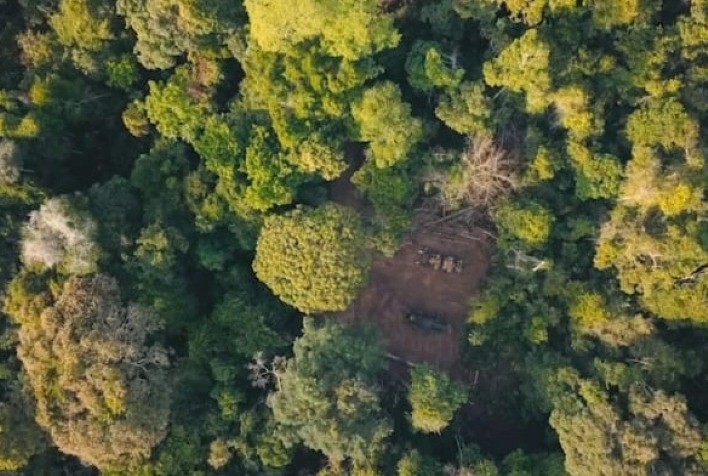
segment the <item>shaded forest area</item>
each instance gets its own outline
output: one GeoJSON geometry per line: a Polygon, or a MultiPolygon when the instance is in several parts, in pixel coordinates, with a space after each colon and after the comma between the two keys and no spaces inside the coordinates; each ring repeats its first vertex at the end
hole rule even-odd
{"type": "Polygon", "coordinates": [[[0,0],[0,473],[34,475],[122,475],[515,476],[708,475],[708,166],[708,0],[0,0]],[[414,240],[431,230],[464,241],[480,236],[493,245],[485,283],[458,290],[469,302],[423,299],[434,286],[414,296],[417,265],[422,282],[461,284],[476,271],[463,248],[428,249],[414,240]],[[421,338],[445,344],[440,332],[463,338],[444,365],[425,356],[421,338]],[[398,267],[406,272],[396,306],[377,302],[380,282],[398,267]],[[415,337],[386,336],[398,327],[415,337]],[[405,355],[410,340],[419,350],[405,355]]]}

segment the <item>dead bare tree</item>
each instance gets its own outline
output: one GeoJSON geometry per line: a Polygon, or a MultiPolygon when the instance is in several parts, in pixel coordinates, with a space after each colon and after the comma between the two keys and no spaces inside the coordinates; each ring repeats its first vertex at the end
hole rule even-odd
{"type": "Polygon", "coordinates": [[[500,197],[518,188],[519,184],[516,164],[507,151],[497,145],[491,137],[486,135],[478,135],[471,139],[458,167],[448,174],[442,185],[441,190],[443,205],[449,208],[464,207],[464,206],[487,209],[500,197]]]}
{"type": "MultiPolygon", "coordinates": [[[[457,158],[458,162],[447,169],[433,166],[422,178],[427,189],[436,191],[423,205],[420,211],[419,220],[424,227],[434,227],[457,228],[456,233],[461,232],[460,228],[467,230],[485,228],[487,211],[498,200],[519,188],[520,184],[518,161],[514,155],[501,146],[490,136],[481,134],[470,138],[467,149],[457,158]]],[[[451,155],[447,154],[445,158],[449,160],[451,155]]]]}
{"type": "Polygon", "coordinates": [[[252,362],[245,366],[249,371],[248,379],[250,380],[253,387],[259,388],[264,390],[270,387],[279,390],[280,388],[280,373],[284,371],[287,360],[284,356],[276,356],[271,360],[267,359],[263,352],[258,352],[253,358],[252,362]]]}
{"type": "Polygon", "coordinates": [[[514,258],[508,260],[506,267],[520,272],[524,272],[528,271],[532,272],[536,272],[540,270],[547,270],[551,267],[551,263],[546,259],[540,259],[525,253],[517,249],[510,250],[514,258]]]}

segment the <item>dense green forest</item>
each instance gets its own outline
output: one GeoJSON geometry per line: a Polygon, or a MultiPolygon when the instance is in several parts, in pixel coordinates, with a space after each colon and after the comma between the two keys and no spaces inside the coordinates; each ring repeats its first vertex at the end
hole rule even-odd
{"type": "Polygon", "coordinates": [[[0,0],[0,474],[181,476],[232,475],[555,476],[708,475],[708,140],[708,0],[0,0]],[[423,223],[439,223],[461,236],[482,232],[491,243],[489,272],[467,308],[457,370],[392,356],[376,315],[364,316],[369,324],[353,325],[337,317],[353,305],[376,265],[395,255],[423,223]],[[338,199],[337,187],[350,188],[352,200],[338,199]]]}

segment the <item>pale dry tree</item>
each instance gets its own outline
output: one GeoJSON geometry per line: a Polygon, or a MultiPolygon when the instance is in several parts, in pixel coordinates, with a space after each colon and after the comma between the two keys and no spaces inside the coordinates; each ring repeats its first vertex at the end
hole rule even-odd
{"type": "Polygon", "coordinates": [[[94,271],[96,262],[99,256],[99,249],[94,240],[97,229],[96,223],[89,215],[74,208],[72,202],[68,197],[63,196],[49,199],[42,204],[39,209],[30,213],[28,222],[23,226],[21,253],[22,260],[26,265],[40,264],[48,268],[62,265],[65,271],[72,274],[85,274],[94,271]]]}
{"type": "Polygon", "coordinates": [[[22,155],[20,149],[14,142],[6,140],[0,140],[0,183],[6,183],[10,184],[15,183],[19,180],[22,170],[22,155]]]}
{"type": "Polygon", "coordinates": [[[461,224],[467,227],[476,226],[485,215],[488,209],[499,199],[509,194],[520,186],[520,180],[518,172],[518,162],[514,155],[496,143],[490,135],[479,134],[470,138],[467,147],[463,153],[454,158],[455,163],[445,171],[435,166],[423,176],[425,186],[436,191],[434,197],[426,207],[427,212],[437,214],[442,210],[443,218],[435,218],[423,219],[424,222],[439,224],[442,220],[452,224],[461,224]]]}
{"type": "Polygon", "coordinates": [[[282,356],[276,356],[270,361],[263,352],[259,351],[254,356],[252,362],[245,366],[249,371],[248,378],[254,388],[266,389],[272,386],[279,391],[280,388],[280,376],[285,369],[288,360],[282,356]]]}
{"type": "Polygon", "coordinates": [[[518,188],[519,182],[516,162],[506,150],[496,144],[494,140],[488,135],[478,135],[470,139],[467,149],[460,158],[460,162],[452,167],[450,171],[446,173],[440,186],[440,194],[443,207],[448,210],[454,210],[470,207],[480,210],[486,210],[499,198],[518,188]]]}

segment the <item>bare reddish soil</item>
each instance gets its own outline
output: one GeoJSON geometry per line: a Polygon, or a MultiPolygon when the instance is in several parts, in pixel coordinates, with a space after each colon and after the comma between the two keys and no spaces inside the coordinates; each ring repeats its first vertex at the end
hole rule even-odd
{"type": "MultiPolygon", "coordinates": [[[[389,352],[404,362],[413,363],[428,362],[474,384],[478,376],[456,367],[465,333],[465,324],[471,299],[478,293],[490,264],[491,243],[487,235],[480,230],[465,238],[445,233],[444,225],[419,227],[393,258],[377,257],[373,263],[368,286],[362,290],[354,304],[346,311],[340,314],[340,319],[347,323],[372,323],[381,330],[387,342],[389,352]],[[431,251],[463,260],[463,273],[449,273],[416,264],[420,257],[418,250],[427,246],[431,251]],[[433,314],[441,317],[451,324],[450,332],[442,333],[420,330],[406,321],[406,316],[411,312],[433,314]]],[[[365,161],[364,144],[350,142],[344,151],[350,168],[339,178],[330,184],[330,197],[333,201],[356,209],[365,216],[370,213],[370,205],[351,182],[351,177],[365,161]]]]}
{"type": "MultiPolygon", "coordinates": [[[[480,291],[489,268],[493,243],[489,233],[479,229],[462,237],[454,227],[446,226],[443,219],[438,224],[419,227],[393,258],[377,257],[373,263],[369,282],[349,309],[338,315],[339,319],[349,324],[368,323],[378,327],[386,339],[389,353],[392,357],[390,369],[399,385],[407,381],[410,364],[428,362],[468,385],[472,393],[471,402],[462,409],[465,433],[472,439],[500,457],[520,446],[535,451],[541,440],[536,436],[543,430],[521,425],[516,414],[510,415],[500,412],[497,402],[505,397],[513,401],[519,386],[509,362],[482,363],[478,366],[468,367],[460,359],[466,335],[466,322],[470,306],[480,291]],[[450,255],[463,260],[463,273],[451,274],[415,264],[421,258],[418,252],[423,246],[443,255],[450,255]],[[437,333],[418,329],[406,321],[406,315],[411,311],[434,314],[444,318],[452,325],[449,333],[437,333]]],[[[371,212],[370,205],[350,181],[351,177],[364,161],[363,147],[359,144],[350,144],[346,152],[350,167],[339,179],[330,184],[330,198],[336,202],[357,209],[365,217],[371,212]]]]}
{"type": "Polygon", "coordinates": [[[428,362],[441,369],[453,371],[460,355],[461,345],[465,336],[465,324],[471,299],[478,293],[489,266],[489,254],[491,246],[482,233],[475,239],[463,239],[444,236],[433,230],[418,231],[392,258],[379,257],[374,261],[368,286],[362,290],[357,301],[339,318],[348,323],[371,323],[380,328],[387,342],[388,349],[391,354],[411,363],[428,362]],[[464,261],[462,273],[449,273],[416,264],[420,257],[418,250],[425,246],[444,255],[451,255],[464,261]],[[429,313],[442,317],[452,326],[449,332],[437,332],[421,330],[407,322],[406,317],[409,312],[429,313]]]}

